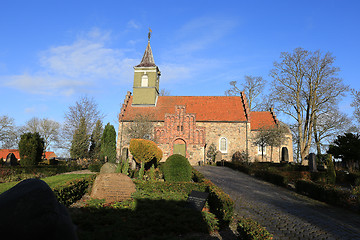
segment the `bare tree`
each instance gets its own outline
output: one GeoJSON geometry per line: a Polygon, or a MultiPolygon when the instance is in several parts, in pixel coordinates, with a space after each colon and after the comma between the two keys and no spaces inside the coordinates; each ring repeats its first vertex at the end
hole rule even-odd
{"type": "Polygon", "coordinates": [[[27,132],[31,132],[33,133],[38,132],[43,139],[44,141],[44,150],[48,150],[49,146],[51,145],[56,148],[57,148],[61,147],[60,134],[61,136],[60,130],[61,132],[61,124],[56,121],[45,118],[41,119],[34,117],[33,118],[26,122],[25,126],[21,128],[20,129],[20,130],[23,134],[27,132]]]}
{"type": "Polygon", "coordinates": [[[153,140],[153,132],[154,124],[152,120],[151,121],[152,117],[151,115],[145,115],[140,114],[136,115],[133,122],[131,122],[125,130],[125,133],[129,135],[129,139],[135,138],[153,140]]]}
{"type": "MultiPolygon", "coordinates": [[[[63,131],[64,137],[67,141],[67,143],[70,143],[73,137],[75,130],[79,128],[80,120],[85,121],[86,128],[87,132],[86,135],[90,136],[97,121],[102,120],[104,116],[98,109],[97,103],[95,102],[93,98],[89,98],[85,96],[79,99],[74,105],[69,107],[68,111],[65,114],[65,119],[63,131]]],[[[69,148],[69,144],[67,147],[69,148]]]]}
{"type": "Polygon", "coordinates": [[[259,129],[257,134],[254,139],[254,144],[260,146],[262,150],[262,161],[264,156],[263,152],[266,146],[270,146],[270,161],[272,161],[273,149],[275,147],[280,147],[286,140],[286,134],[289,133],[289,129],[287,127],[284,123],[280,122],[281,123],[273,127],[267,127],[261,128],[259,129]]]}
{"type": "Polygon", "coordinates": [[[331,105],[326,108],[322,109],[324,111],[319,111],[319,114],[316,115],[314,121],[314,142],[317,150],[317,154],[321,154],[323,150],[328,149],[329,144],[334,141],[335,137],[342,134],[348,130],[352,128],[352,122],[350,118],[345,114],[340,112],[339,109],[331,105]]]}
{"type": "Polygon", "coordinates": [[[160,89],[159,97],[160,96],[170,96],[170,91],[169,91],[165,89],[160,89]]]}
{"type": "Polygon", "coordinates": [[[17,129],[16,128],[14,123],[14,119],[5,115],[4,116],[0,116],[0,140],[1,148],[13,148],[17,145],[18,139],[17,129]]]}
{"type": "Polygon", "coordinates": [[[225,95],[228,96],[239,96],[242,91],[244,91],[248,99],[249,106],[250,110],[256,110],[260,109],[261,104],[260,97],[263,91],[266,84],[266,80],[265,80],[261,77],[245,76],[245,80],[244,82],[240,84],[240,88],[237,86],[238,82],[236,81],[231,81],[230,83],[231,87],[229,90],[225,91],[225,95]]]}
{"type": "Polygon", "coordinates": [[[321,51],[310,52],[301,48],[296,48],[293,53],[283,52],[280,57],[282,61],[274,63],[274,67],[269,74],[274,80],[272,85],[273,89],[272,95],[279,110],[291,117],[295,122],[297,129],[299,146],[301,161],[308,155],[312,143],[313,127],[316,117],[324,106],[331,104],[336,105],[341,97],[349,88],[342,83],[342,79],[337,77],[339,68],[333,66],[335,59],[330,53],[323,54],[321,51]]]}
{"type": "Polygon", "coordinates": [[[351,106],[355,108],[354,111],[354,116],[358,123],[360,123],[360,91],[358,91],[354,89],[351,90],[351,91],[353,98],[353,100],[351,106]]]}

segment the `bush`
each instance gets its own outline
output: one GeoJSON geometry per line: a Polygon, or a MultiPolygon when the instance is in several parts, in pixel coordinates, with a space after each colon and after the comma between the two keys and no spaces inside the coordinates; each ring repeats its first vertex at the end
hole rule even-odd
{"type": "Polygon", "coordinates": [[[310,173],[311,175],[311,181],[315,182],[324,183],[326,182],[326,172],[312,172],[310,173]]]}
{"type": "Polygon", "coordinates": [[[241,239],[251,240],[255,239],[264,240],[269,239],[273,239],[273,235],[268,232],[265,228],[255,221],[249,218],[242,218],[238,221],[238,225],[237,229],[240,234],[242,238],[241,239]]]}
{"type": "Polygon", "coordinates": [[[249,166],[251,165],[239,163],[233,164],[235,163],[227,162],[225,160],[224,165],[224,166],[243,172],[247,174],[252,174],[253,172],[251,167],[249,166]]]}
{"type": "Polygon", "coordinates": [[[272,172],[268,170],[259,170],[255,171],[255,176],[260,178],[264,180],[280,186],[287,186],[287,184],[288,182],[286,177],[280,173],[274,172],[272,172]]]}
{"type": "Polygon", "coordinates": [[[296,191],[300,193],[304,194],[312,198],[335,205],[347,207],[351,207],[351,192],[349,191],[340,189],[332,185],[329,185],[319,184],[309,181],[300,180],[296,182],[296,191]]]}
{"type": "Polygon", "coordinates": [[[208,202],[210,207],[210,211],[216,215],[220,222],[220,226],[224,226],[228,224],[231,220],[233,216],[234,207],[234,203],[233,201],[229,196],[229,195],[223,192],[222,189],[213,184],[211,181],[206,179],[203,183],[207,185],[207,190],[209,193],[208,202]]]}
{"type": "Polygon", "coordinates": [[[34,166],[38,164],[41,160],[44,148],[44,141],[37,132],[33,133],[29,132],[22,135],[21,134],[21,138],[19,142],[20,164],[23,166],[34,166]]]}
{"type": "Polygon", "coordinates": [[[205,179],[204,175],[194,168],[192,168],[192,179],[195,183],[196,182],[200,183],[204,181],[205,179]]]}
{"type": "Polygon", "coordinates": [[[157,146],[155,142],[149,140],[141,139],[131,139],[129,149],[135,160],[138,164],[141,164],[141,162],[147,163],[155,159],[157,164],[162,158],[163,154],[161,149],[157,146]]]}
{"type": "Polygon", "coordinates": [[[213,232],[219,230],[219,222],[215,215],[215,214],[206,211],[202,211],[202,216],[208,227],[209,232],[213,232]]]}
{"type": "Polygon", "coordinates": [[[191,181],[192,172],[192,168],[190,164],[187,159],[183,156],[179,154],[175,154],[169,157],[168,157],[165,163],[163,168],[165,181],[177,182],[184,181],[182,182],[187,182],[191,181]]]}
{"type": "Polygon", "coordinates": [[[81,179],[73,181],[71,181],[63,185],[59,186],[56,187],[52,189],[59,202],[65,205],[65,206],[69,206],[82,198],[82,197],[86,192],[88,188],[94,180],[96,176],[94,175],[90,175],[92,176],[85,177],[81,179]]]}
{"type": "Polygon", "coordinates": [[[90,170],[92,172],[100,172],[100,170],[103,164],[101,163],[93,163],[88,166],[88,170],[90,170]]]}

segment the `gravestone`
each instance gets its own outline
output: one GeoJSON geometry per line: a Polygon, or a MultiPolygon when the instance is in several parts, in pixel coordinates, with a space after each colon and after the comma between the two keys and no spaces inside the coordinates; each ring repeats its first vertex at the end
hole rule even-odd
{"type": "Polygon", "coordinates": [[[117,165],[114,163],[107,162],[104,164],[103,165],[100,170],[100,174],[107,173],[115,173],[116,171],[117,165]]]}
{"type": "Polygon", "coordinates": [[[35,239],[39,240],[46,239],[66,239],[73,240],[78,239],[76,233],[76,228],[71,219],[65,207],[59,203],[50,187],[43,181],[38,179],[28,179],[22,181],[10,189],[0,195],[0,225],[1,239],[35,239]]]}
{"type": "Polygon", "coordinates": [[[222,159],[222,153],[219,151],[217,151],[215,157],[215,162],[221,161],[222,159]]]}
{"type": "Polygon", "coordinates": [[[92,190],[91,194],[91,198],[98,199],[105,199],[106,204],[107,203],[121,201],[123,201],[131,198],[131,194],[136,191],[136,187],[131,178],[124,174],[120,173],[106,173],[100,174],[96,177],[92,190]]]}
{"type": "Polygon", "coordinates": [[[11,166],[16,166],[17,164],[17,159],[13,153],[9,153],[7,157],[6,158],[6,165],[11,166]]]}
{"type": "Polygon", "coordinates": [[[209,194],[210,193],[205,192],[193,191],[192,190],[187,200],[187,203],[188,201],[190,207],[196,210],[201,211],[205,205],[207,198],[209,194]]]}
{"type": "Polygon", "coordinates": [[[317,156],[313,153],[310,153],[308,157],[309,171],[312,172],[317,172],[316,157],[317,156]]]}

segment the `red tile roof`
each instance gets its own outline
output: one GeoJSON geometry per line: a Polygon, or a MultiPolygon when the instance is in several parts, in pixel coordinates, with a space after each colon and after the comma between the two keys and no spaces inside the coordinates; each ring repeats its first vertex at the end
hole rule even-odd
{"type": "Polygon", "coordinates": [[[164,121],[166,113],[171,114],[175,114],[175,106],[179,105],[186,106],[186,113],[192,113],[196,115],[196,121],[209,121],[232,122],[241,122],[249,120],[251,125],[251,130],[255,130],[264,127],[274,126],[275,124],[274,116],[270,111],[260,112],[250,112],[250,116],[246,116],[246,113],[244,109],[244,102],[246,106],[246,98],[244,94],[244,101],[241,96],[159,96],[157,102],[157,106],[132,106],[132,97],[129,93],[125,100],[122,111],[123,116],[122,120],[127,121],[133,121],[137,115],[148,115],[153,121],[164,121]]]}
{"type": "Polygon", "coordinates": [[[57,157],[55,153],[53,152],[45,152],[45,158],[47,159],[52,158],[56,158],[57,157]]]}
{"type": "MultiPolygon", "coordinates": [[[[9,153],[13,153],[17,159],[21,159],[20,158],[19,150],[17,149],[0,149],[0,159],[3,158],[5,160],[9,153]]],[[[57,157],[55,153],[53,152],[45,152],[45,157],[46,159],[55,157],[55,158],[57,157]]]]}
{"type": "Polygon", "coordinates": [[[272,113],[269,111],[263,111],[261,112],[251,112],[251,130],[257,130],[262,128],[266,128],[270,127],[275,126],[275,122],[272,113]]]}
{"type": "Polygon", "coordinates": [[[157,106],[132,106],[132,97],[131,95],[129,101],[125,108],[123,120],[132,120],[139,114],[145,114],[151,116],[156,121],[163,121],[165,117],[165,113],[174,114],[175,112],[175,106],[181,105],[186,107],[186,113],[192,113],[196,115],[196,121],[246,121],[246,118],[241,97],[237,96],[186,96],[159,96],[157,102],[157,106]]]}
{"type": "Polygon", "coordinates": [[[2,157],[5,161],[7,157],[10,153],[13,153],[17,159],[20,159],[19,151],[16,149],[0,149],[0,160],[2,157]]]}

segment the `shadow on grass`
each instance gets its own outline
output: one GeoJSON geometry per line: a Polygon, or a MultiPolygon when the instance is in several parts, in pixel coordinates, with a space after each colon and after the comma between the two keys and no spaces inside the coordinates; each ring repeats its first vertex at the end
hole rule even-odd
{"type": "MultiPolygon", "coordinates": [[[[135,202],[136,206],[128,209],[124,208],[117,208],[113,206],[99,207],[87,207],[70,209],[72,219],[77,228],[79,239],[142,239],[146,240],[153,239],[203,239],[194,236],[197,234],[208,234],[207,223],[203,220],[201,212],[188,208],[187,201],[161,200],[139,199],[135,202]]],[[[207,239],[213,239],[210,237],[207,239]]]]}

